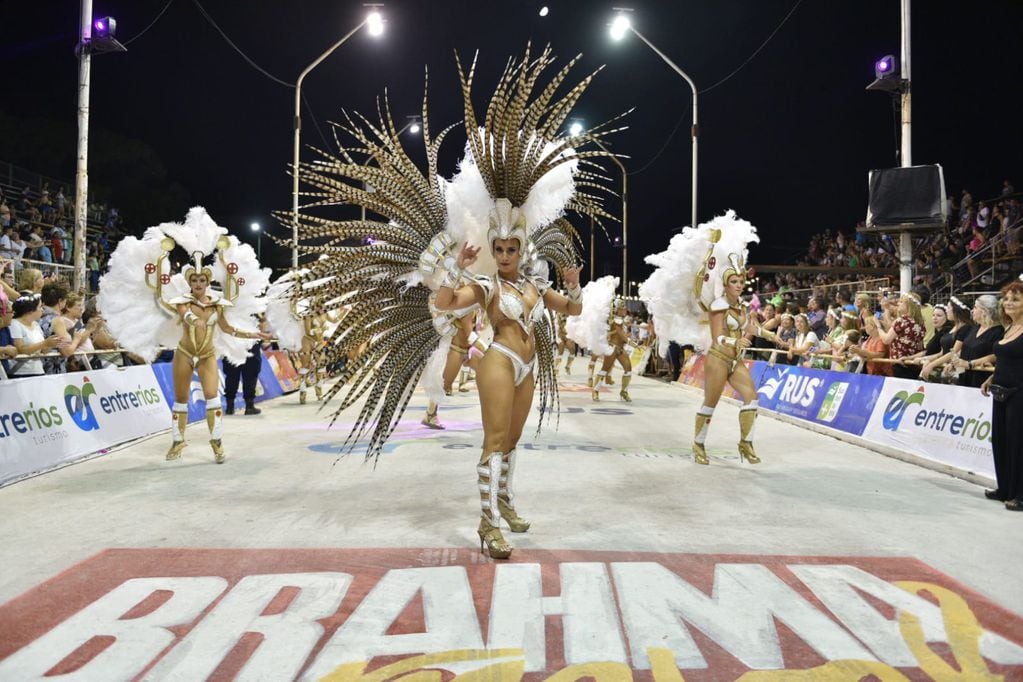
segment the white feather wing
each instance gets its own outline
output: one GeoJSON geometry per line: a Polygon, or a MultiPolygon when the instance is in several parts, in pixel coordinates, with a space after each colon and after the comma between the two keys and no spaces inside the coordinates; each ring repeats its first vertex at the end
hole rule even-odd
{"type": "Polygon", "coordinates": [[[583,309],[581,315],[569,317],[566,322],[566,335],[578,344],[588,349],[595,355],[605,356],[610,354],[613,350],[607,340],[609,319],[613,300],[620,279],[613,276],[606,276],[587,283],[582,292],[582,303],[583,309]]]}

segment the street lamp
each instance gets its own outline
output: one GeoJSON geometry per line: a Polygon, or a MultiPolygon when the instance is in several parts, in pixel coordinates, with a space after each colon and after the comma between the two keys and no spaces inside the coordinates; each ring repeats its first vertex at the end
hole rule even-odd
{"type": "Polygon", "coordinates": [[[635,34],[667,64],[677,73],[685,79],[691,88],[693,99],[692,152],[691,225],[694,229],[697,225],[697,195],[698,121],[697,90],[693,80],[644,36],[632,26],[628,13],[632,9],[622,8],[615,8],[618,12],[608,29],[612,39],[616,41],[623,39],[628,32],[635,34]]]}
{"type": "MultiPolygon", "coordinates": [[[[628,234],[627,209],[627,180],[628,174],[623,164],[617,155],[612,154],[601,140],[596,137],[590,138],[601,150],[605,152],[620,169],[622,178],[621,200],[622,204],[622,227],[623,233],[622,238],[623,260],[622,291],[628,296],[628,253],[627,238],[628,234]]],[[[569,127],[569,133],[573,136],[578,135],[586,128],[581,120],[574,120],[569,127]]],[[[594,254],[593,224],[591,219],[591,280],[593,276],[593,266],[592,262],[594,254]]]]}
{"type": "Polygon", "coordinates": [[[301,92],[302,84],[306,76],[328,56],[362,28],[368,25],[368,32],[375,37],[380,36],[383,32],[383,19],[378,9],[382,4],[368,5],[373,8],[363,21],[337,41],[304,69],[297,80],[295,87],[295,101],[293,158],[292,169],[293,178],[292,195],[292,219],[293,223],[292,264],[294,268],[298,268],[298,207],[299,185],[299,157],[301,129],[301,92]]]}
{"type": "Polygon", "coordinates": [[[251,231],[258,233],[257,240],[257,257],[261,262],[261,239],[262,235],[261,226],[258,222],[252,222],[250,226],[251,231]]]}

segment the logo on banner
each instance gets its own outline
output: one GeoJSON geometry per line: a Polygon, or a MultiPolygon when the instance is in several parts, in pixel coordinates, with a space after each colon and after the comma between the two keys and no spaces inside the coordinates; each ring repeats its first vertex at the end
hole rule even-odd
{"type": "Polygon", "coordinates": [[[81,389],[71,385],[66,387],[64,393],[65,406],[73,422],[83,431],[95,430],[100,428],[92,407],[89,403],[90,397],[96,394],[96,390],[87,377],[83,377],[83,384],[81,389]]]}
{"type": "Polygon", "coordinates": [[[817,390],[823,382],[822,378],[790,372],[787,368],[776,378],[765,379],[762,386],[758,389],[758,393],[762,394],[769,400],[774,400],[776,396],[778,401],[809,408],[815,398],[817,390]]]}
{"type": "Polygon", "coordinates": [[[882,423],[884,428],[891,431],[897,431],[907,409],[912,405],[922,405],[924,398],[924,389],[922,385],[912,394],[906,391],[900,391],[895,394],[885,409],[882,419],[882,423]]]}
{"type": "Polygon", "coordinates": [[[789,370],[787,369],[781,372],[778,377],[766,379],[763,385],[758,389],[758,393],[762,394],[767,398],[773,400],[782,384],[785,377],[789,370]]]}
{"type": "Polygon", "coordinates": [[[848,382],[834,382],[829,388],[827,392],[817,415],[817,420],[824,422],[831,422],[838,416],[840,408],[849,387],[848,382]]]}

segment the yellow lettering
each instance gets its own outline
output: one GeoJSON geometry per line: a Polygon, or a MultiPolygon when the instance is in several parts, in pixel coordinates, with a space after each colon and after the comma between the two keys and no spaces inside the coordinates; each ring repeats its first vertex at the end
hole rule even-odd
{"type": "Polygon", "coordinates": [[[654,648],[647,648],[647,655],[650,662],[652,675],[654,682],[684,682],[684,677],[676,666],[674,653],[670,649],[654,648]]]}
{"type": "Polygon", "coordinates": [[[883,663],[875,661],[846,660],[828,662],[815,668],[799,670],[753,671],[745,673],[739,678],[739,682],[843,682],[858,681],[871,675],[881,682],[909,682],[909,678],[897,670],[883,663]]]}
{"type": "Polygon", "coordinates": [[[409,682],[441,682],[443,676],[440,670],[467,671],[455,676],[454,680],[461,682],[520,682],[524,671],[525,662],[522,649],[499,649],[495,650],[460,650],[410,657],[366,673],[367,662],[343,664],[327,675],[321,678],[319,682],[383,682],[400,677],[409,682]],[[472,662],[479,662],[478,666],[472,666],[472,662]]]}
{"type": "Polygon", "coordinates": [[[983,630],[969,606],[961,596],[943,587],[925,582],[900,581],[893,584],[915,595],[925,591],[936,597],[941,610],[946,633],[952,654],[960,669],[956,671],[928,646],[919,619],[911,613],[903,612],[899,614],[900,631],[906,643],[918,661],[920,669],[938,682],[958,680],[1004,680],[1003,676],[992,673],[980,653],[980,641],[983,630]]]}
{"type": "Polygon", "coordinates": [[[606,662],[589,663],[570,665],[548,677],[546,682],[572,682],[584,678],[593,678],[594,682],[633,682],[632,669],[624,663],[606,662]]]}

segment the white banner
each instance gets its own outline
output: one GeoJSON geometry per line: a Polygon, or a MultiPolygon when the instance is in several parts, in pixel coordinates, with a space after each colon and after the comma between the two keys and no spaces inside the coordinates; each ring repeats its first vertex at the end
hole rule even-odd
{"type": "Polygon", "coordinates": [[[170,427],[170,411],[150,366],[136,366],[123,369],[113,368],[95,371],[30,378],[0,382],[0,486],[131,439],[157,432],[170,427]]]}
{"type": "Polygon", "coordinates": [[[994,478],[991,438],[991,398],[983,396],[978,389],[898,379],[887,379],[862,436],[866,439],[966,471],[994,478]]]}

